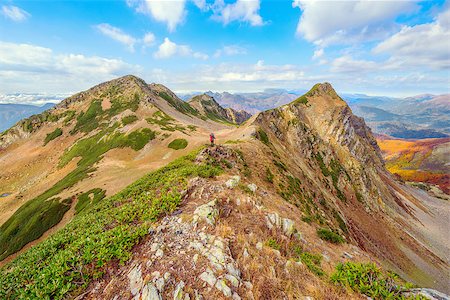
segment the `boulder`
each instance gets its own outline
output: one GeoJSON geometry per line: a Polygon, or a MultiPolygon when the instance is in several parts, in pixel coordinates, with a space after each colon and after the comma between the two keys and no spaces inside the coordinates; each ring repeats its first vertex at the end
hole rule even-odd
{"type": "Polygon", "coordinates": [[[228,188],[232,189],[238,185],[240,181],[240,176],[236,175],[237,176],[232,176],[227,182],[226,180],[225,186],[228,188]]]}
{"type": "Polygon", "coordinates": [[[197,207],[195,211],[194,212],[194,220],[195,224],[199,219],[205,220],[208,224],[213,225],[214,225],[219,214],[219,212],[217,208],[216,209],[217,203],[216,199],[206,204],[197,207]]]}
{"type": "Polygon", "coordinates": [[[162,298],[158,291],[158,290],[153,284],[149,283],[143,287],[142,292],[141,299],[144,300],[162,300],[162,298]]]}

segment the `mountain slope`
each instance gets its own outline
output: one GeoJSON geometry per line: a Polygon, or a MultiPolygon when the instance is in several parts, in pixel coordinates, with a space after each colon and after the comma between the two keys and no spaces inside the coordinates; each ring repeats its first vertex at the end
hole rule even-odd
{"type": "Polygon", "coordinates": [[[162,85],[146,83],[136,77],[128,76],[101,85],[67,99],[47,113],[19,123],[1,138],[3,147],[0,158],[2,168],[0,192],[12,193],[0,200],[0,213],[10,217],[0,228],[1,254],[5,257],[27,241],[51,227],[31,248],[29,243],[13,261],[9,255],[0,271],[0,298],[61,298],[98,299],[165,298],[184,299],[202,296],[206,299],[301,299],[308,296],[317,299],[351,299],[407,297],[408,284],[369,262],[382,265],[421,286],[433,287],[448,293],[447,276],[449,269],[445,216],[449,211],[448,204],[396,181],[385,168],[380,149],[363,119],[357,117],[328,83],[317,84],[307,93],[287,105],[260,113],[238,127],[203,118],[204,108],[183,102],[162,85]],[[210,131],[215,131],[220,146],[204,147],[210,131]],[[168,147],[174,141],[187,147],[177,150],[168,147]]]}
{"type": "Polygon", "coordinates": [[[1,193],[9,194],[0,201],[1,224],[0,233],[0,259],[4,259],[39,237],[62,220],[65,215],[74,213],[73,209],[79,201],[78,195],[100,188],[107,195],[111,195],[147,172],[149,168],[156,168],[207,141],[205,126],[208,130],[228,128],[223,124],[219,124],[197,118],[198,112],[162,85],[153,84],[148,85],[140,79],[132,76],[126,76],[97,86],[68,98],[50,110],[21,121],[0,136],[0,148],[4,149],[2,153],[1,193]],[[186,149],[175,151],[170,150],[167,145],[174,140],[190,137],[194,133],[198,136],[190,140],[186,149]]]}
{"type": "MultiPolygon", "coordinates": [[[[353,115],[349,107],[334,91],[329,84],[317,85],[308,93],[290,104],[260,114],[255,120],[261,128],[259,138],[267,144],[274,161],[280,156],[291,172],[297,166],[296,176],[299,182],[309,185],[300,189],[304,196],[292,196],[288,199],[304,206],[304,210],[313,218],[314,213],[319,215],[326,214],[329,220],[334,220],[330,226],[343,234],[348,232],[348,236],[362,248],[374,254],[395,267],[396,272],[423,284],[430,284],[437,280],[442,289],[446,284],[444,273],[449,271],[445,254],[449,247],[445,239],[445,227],[442,220],[435,220],[434,228],[439,228],[440,238],[431,242],[421,234],[411,235],[416,226],[420,228],[419,215],[430,214],[430,208],[425,206],[405,187],[398,184],[384,168],[381,153],[371,132],[362,119],[353,115]],[[413,224],[405,232],[398,229],[406,224],[413,224]],[[310,213],[311,203],[317,208],[310,213]],[[405,249],[414,249],[414,256],[405,249]],[[424,246],[425,245],[433,244],[432,249],[424,246]],[[426,268],[425,272],[418,270],[426,268]]],[[[282,185],[279,190],[283,194],[286,187],[282,185]]]]}

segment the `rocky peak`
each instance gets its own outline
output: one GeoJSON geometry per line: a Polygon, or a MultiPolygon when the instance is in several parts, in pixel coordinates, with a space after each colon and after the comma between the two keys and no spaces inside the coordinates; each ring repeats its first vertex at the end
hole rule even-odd
{"type": "Polygon", "coordinates": [[[211,96],[205,93],[200,95],[195,96],[188,101],[189,104],[200,112],[205,117],[217,121],[222,121],[236,124],[240,124],[244,122],[249,119],[251,115],[244,111],[237,111],[231,108],[224,108],[211,96]]]}

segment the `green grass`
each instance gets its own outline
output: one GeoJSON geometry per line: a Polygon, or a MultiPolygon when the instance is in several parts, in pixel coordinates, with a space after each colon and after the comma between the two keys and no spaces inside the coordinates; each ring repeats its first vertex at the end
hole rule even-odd
{"type": "Polygon", "coordinates": [[[336,271],[331,276],[331,281],[337,285],[344,287],[350,287],[351,289],[374,299],[427,299],[427,298],[420,296],[405,297],[402,293],[412,287],[412,285],[407,283],[405,284],[400,280],[398,276],[392,273],[385,274],[374,263],[362,263],[346,262],[345,264],[339,263],[336,267],[336,271]]]}
{"type": "Polygon", "coordinates": [[[307,252],[301,252],[300,257],[301,261],[305,264],[310,271],[318,276],[322,276],[326,274],[325,273],[321,267],[321,263],[322,257],[320,254],[314,254],[307,252]]]}
{"type": "Polygon", "coordinates": [[[340,235],[328,229],[324,228],[321,228],[317,230],[317,235],[322,239],[329,242],[336,244],[344,243],[346,241],[340,235]]]}
{"type": "Polygon", "coordinates": [[[97,203],[103,199],[104,199],[106,191],[99,188],[95,188],[95,189],[90,190],[77,196],[78,200],[77,204],[75,207],[76,214],[77,214],[90,207],[94,204],[97,203]]]}
{"type": "Polygon", "coordinates": [[[174,98],[165,92],[159,92],[159,96],[166,100],[168,103],[176,109],[184,114],[192,115],[196,116],[199,114],[197,110],[192,107],[187,103],[181,100],[177,99],[174,98]]]}
{"type": "Polygon", "coordinates": [[[271,144],[270,143],[267,133],[262,129],[260,128],[257,132],[257,138],[262,142],[267,145],[271,144]]]}
{"type": "Polygon", "coordinates": [[[62,135],[63,133],[62,129],[60,128],[56,128],[53,132],[49,133],[44,140],[44,146],[49,142],[62,135]]]}
{"type": "Polygon", "coordinates": [[[93,279],[102,276],[109,263],[113,262],[124,263],[131,257],[133,247],[146,235],[151,224],[161,217],[174,211],[181,202],[181,191],[186,189],[188,180],[193,177],[212,177],[218,175],[222,172],[219,167],[205,164],[195,164],[196,152],[178,159],[166,166],[145,176],[115,195],[91,204],[89,209],[77,214],[67,226],[44,241],[26,251],[4,267],[0,269],[0,299],[70,299],[83,292],[93,279]]]}
{"type": "Polygon", "coordinates": [[[189,142],[185,139],[176,139],[174,140],[168,144],[168,148],[170,148],[176,150],[183,149],[187,147],[188,143],[189,142]]]}
{"type": "Polygon", "coordinates": [[[306,105],[308,102],[307,96],[305,95],[303,95],[301,96],[295,100],[294,99],[294,103],[297,103],[306,105]]]}
{"type": "Polygon", "coordinates": [[[135,115],[128,115],[130,116],[126,116],[122,118],[122,123],[124,126],[130,124],[131,124],[138,120],[138,117],[135,115]]]}
{"type": "Polygon", "coordinates": [[[156,125],[160,126],[160,129],[166,131],[174,132],[175,131],[179,131],[185,133],[186,133],[186,128],[180,125],[175,123],[175,119],[174,119],[163,112],[161,111],[156,111],[152,116],[151,118],[147,118],[146,121],[150,124],[156,125]]]}
{"type": "Polygon", "coordinates": [[[332,159],[330,163],[330,168],[327,167],[324,162],[321,154],[317,153],[315,156],[316,160],[318,163],[323,175],[326,177],[331,176],[333,185],[336,191],[337,196],[340,200],[345,202],[347,200],[344,194],[340,189],[338,185],[339,179],[341,173],[344,172],[344,169],[338,160],[332,159]]]}
{"type": "Polygon", "coordinates": [[[266,245],[274,249],[279,251],[281,248],[280,244],[278,243],[276,239],[272,238],[270,238],[266,241],[266,245]]]}
{"type": "Polygon", "coordinates": [[[29,201],[18,209],[0,228],[0,260],[19,250],[28,243],[38,238],[46,231],[60,221],[63,215],[70,205],[69,201],[61,202],[57,199],[52,198],[67,188],[71,187],[80,181],[86,178],[90,172],[95,171],[94,166],[103,156],[108,151],[115,148],[119,148],[130,147],[135,150],[140,150],[147,142],[155,137],[155,132],[145,128],[126,135],[119,132],[113,132],[115,127],[102,131],[91,137],[80,140],[63,154],[60,161],[60,168],[66,165],[73,159],[77,157],[81,157],[75,169],[42,194],[29,201]],[[61,211],[57,213],[54,211],[61,211]]]}
{"type": "Polygon", "coordinates": [[[96,116],[100,116],[103,112],[101,104],[101,100],[96,100],[92,101],[89,107],[85,112],[81,112],[77,118],[77,122],[74,128],[70,133],[74,134],[81,131],[86,133],[91,131],[95,129],[100,125],[96,116]]]}
{"type": "Polygon", "coordinates": [[[271,183],[273,183],[274,177],[273,173],[271,172],[269,168],[266,168],[266,180],[271,183]]]}

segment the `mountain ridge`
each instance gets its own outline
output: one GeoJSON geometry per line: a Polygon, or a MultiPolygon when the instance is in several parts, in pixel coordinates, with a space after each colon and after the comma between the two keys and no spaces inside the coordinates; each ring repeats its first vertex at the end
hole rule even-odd
{"type": "MultiPolygon", "coordinates": [[[[0,297],[25,297],[46,296],[57,298],[84,295],[85,299],[112,297],[118,293],[128,298],[144,296],[161,277],[165,282],[156,295],[167,297],[202,294],[207,298],[241,297],[247,298],[271,295],[276,298],[315,295],[321,299],[331,292],[336,298],[361,299],[362,293],[332,285],[327,278],[336,272],[340,262],[355,263],[379,262],[416,283],[446,291],[444,274],[449,268],[444,254],[449,245],[442,240],[439,220],[429,216],[440,212],[442,204],[399,182],[387,172],[373,134],[362,118],[357,117],[329,83],[317,84],[309,92],[280,107],[259,113],[238,126],[205,118],[205,106],[194,107],[180,99],[163,85],[148,83],[129,75],[103,84],[69,98],[49,112],[18,124],[10,131],[21,130],[27,134],[13,140],[2,137],[3,148],[0,154],[2,190],[7,196],[1,198],[0,254],[4,265],[0,270],[0,297]],[[215,132],[219,146],[207,147],[209,132],[215,132]],[[49,290],[45,289],[50,279],[58,283],[49,290]],[[307,283],[308,289],[298,281],[300,275],[307,283]],[[432,236],[428,230],[437,226],[438,230],[432,236]],[[56,226],[59,230],[50,235],[46,233],[56,226]],[[178,252],[181,248],[185,252],[181,261],[178,252]],[[24,286],[23,282],[34,282],[34,286],[24,286]],[[285,290],[284,286],[292,286],[293,291],[285,290]],[[29,272],[20,272],[26,266],[29,272]]],[[[204,95],[209,104],[218,104],[213,98],[204,95]]],[[[226,109],[214,106],[220,113],[226,109]]]]}

